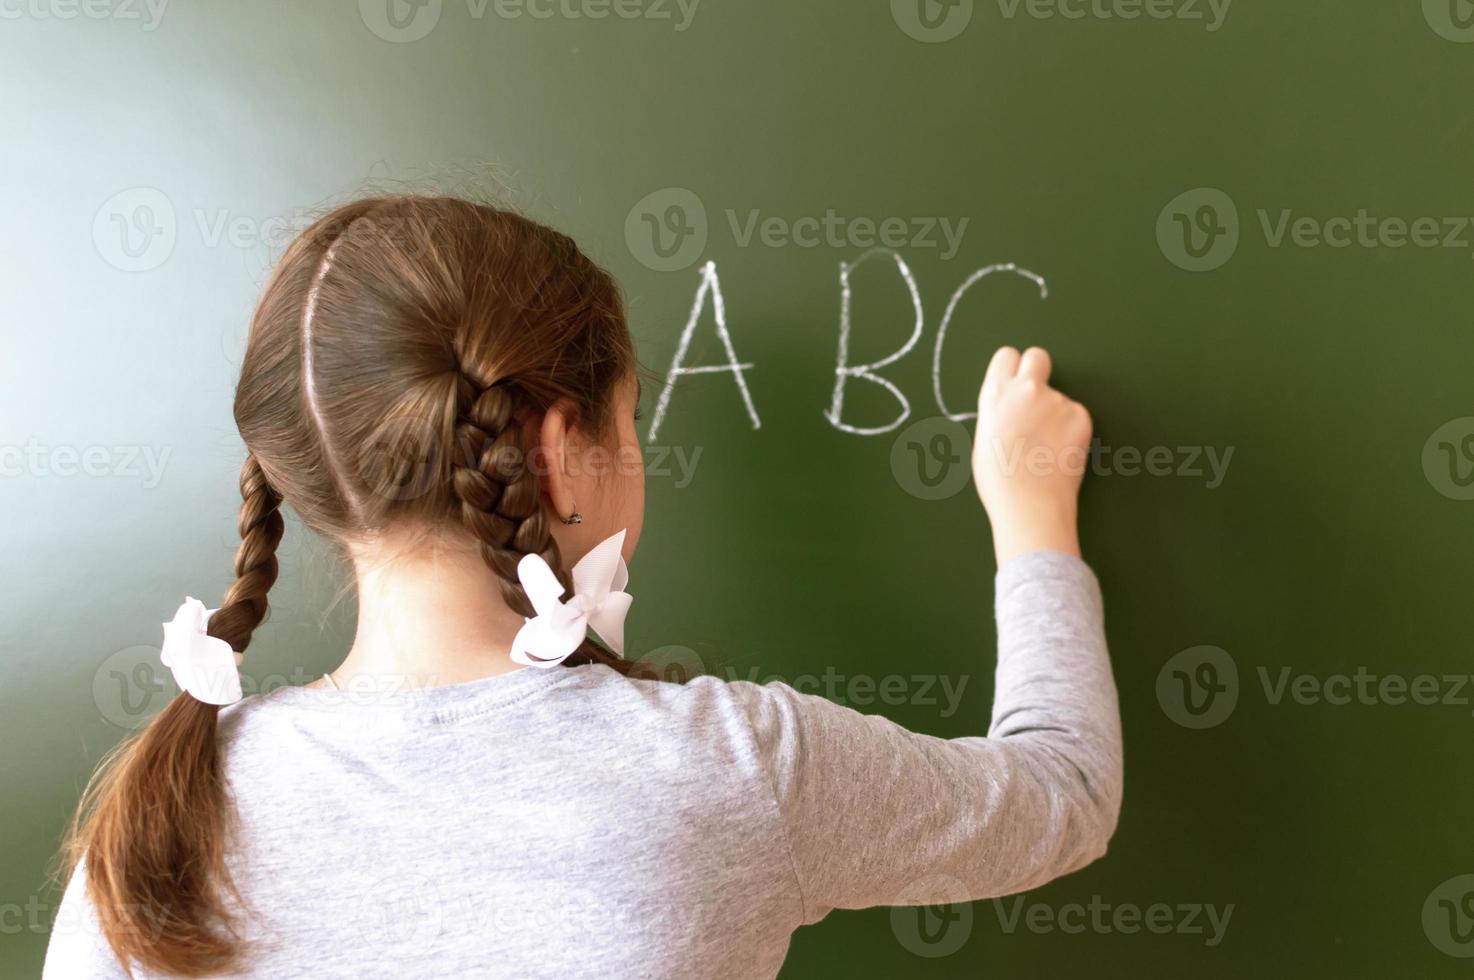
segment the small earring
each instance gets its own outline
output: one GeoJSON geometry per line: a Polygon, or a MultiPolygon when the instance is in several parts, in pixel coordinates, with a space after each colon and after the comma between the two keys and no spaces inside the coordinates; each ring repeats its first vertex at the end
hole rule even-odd
{"type": "Polygon", "coordinates": [[[564,518],[560,517],[560,519],[564,525],[580,525],[583,519],[580,513],[575,509],[573,513],[568,517],[564,518]]]}

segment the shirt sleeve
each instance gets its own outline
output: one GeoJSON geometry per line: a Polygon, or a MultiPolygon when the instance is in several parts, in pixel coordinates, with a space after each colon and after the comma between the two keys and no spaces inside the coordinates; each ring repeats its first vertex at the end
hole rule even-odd
{"type": "Polygon", "coordinates": [[[1106,647],[1100,590],[1092,571],[1079,559],[1056,552],[1033,552],[1008,561],[995,578],[998,655],[994,706],[988,735],[949,740],[913,733],[881,716],[866,715],[781,684],[744,685],[747,711],[788,838],[806,922],[816,922],[834,908],[937,904],[977,900],[1025,891],[1084,866],[1104,854],[1119,817],[1123,768],[1119,710],[1106,647]]]}
{"type": "Polygon", "coordinates": [[[90,980],[128,980],[127,975],[102,933],[95,911],[86,893],[85,864],[79,864],[68,883],[61,903],[53,920],[42,980],[76,980],[81,977],[90,980]]]}

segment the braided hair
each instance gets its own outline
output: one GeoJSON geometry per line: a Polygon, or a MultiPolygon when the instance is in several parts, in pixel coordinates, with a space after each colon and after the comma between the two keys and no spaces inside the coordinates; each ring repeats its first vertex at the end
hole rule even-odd
{"type": "MultiPolygon", "coordinates": [[[[279,573],[275,553],[283,535],[282,503],[290,505],[307,528],[343,544],[399,525],[463,529],[496,577],[502,601],[521,616],[535,614],[516,574],[521,557],[536,553],[570,586],[522,434],[524,421],[564,400],[576,406],[581,426],[594,436],[607,434],[613,390],[636,366],[618,287],[569,238],[515,213],[459,199],[402,195],[356,201],[332,211],[299,236],[279,261],[256,309],[236,394],[234,416],[248,450],[240,481],[242,500],[234,579],[207,630],[241,654],[268,614],[268,593],[279,573]]],[[[217,709],[182,693],[107,761],[85,794],[69,835],[68,853],[75,864],[85,858],[88,892],[119,961],[170,975],[203,976],[239,966],[240,939],[231,927],[234,889],[224,861],[230,812],[217,744],[217,709]]],[[[625,674],[657,675],[618,658],[590,638],[564,665],[602,663],[625,674]]]]}
{"type": "MultiPolygon", "coordinates": [[[[517,577],[517,567],[524,555],[537,554],[552,568],[566,590],[571,590],[571,581],[552,533],[546,509],[541,505],[537,475],[523,451],[520,428],[515,422],[515,395],[510,387],[495,383],[483,387],[464,374],[457,391],[459,401],[452,480],[464,525],[476,537],[483,560],[496,573],[503,600],[514,612],[527,618],[536,614],[517,577]]],[[[599,661],[623,673],[650,676],[637,663],[625,662],[588,638],[566,662],[570,667],[599,661]]]]}

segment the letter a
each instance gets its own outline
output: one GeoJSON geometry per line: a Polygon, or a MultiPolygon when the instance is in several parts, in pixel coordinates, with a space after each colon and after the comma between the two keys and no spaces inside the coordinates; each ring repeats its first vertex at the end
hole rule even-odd
{"type": "Polygon", "coordinates": [[[661,392],[647,435],[647,440],[653,441],[667,412],[676,379],[685,375],[729,372],[733,374],[747,412],[755,429],[760,429],[761,423],[745,381],[743,371],[753,367],[753,363],[739,363],[727,328],[725,308],[715,262],[708,262],[701,271],[702,281],[661,392]],[[727,353],[727,364],[687,367],[684,363],[693,333],[705,306],[708,295],[712,298],[717,333],[727,353]]]}

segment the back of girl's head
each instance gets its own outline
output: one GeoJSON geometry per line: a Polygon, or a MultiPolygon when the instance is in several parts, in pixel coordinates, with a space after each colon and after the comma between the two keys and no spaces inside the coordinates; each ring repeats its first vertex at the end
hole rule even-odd
{"type": "Polygon", "coordinates": [[[335,211],[307,230],[282,259],[254,318],[235,406],[235,417],[249,451],[269,483],[311,528],[334,538],[350,539],[400,526],[459,526],[475,537],[516,605],[516,559],[553,547],[536,475],[523,457],[519,420],[566,398],[577,407],[581,424],[595,429],[606,423],[614,385],[633,370],[634,358],[616,284],[566,237],[515,214],[455,199],[400,197],[363,201],[335,211]]]}
{"type": "MultiPolygon", "coordinates": [[[[266,614],[283,527],[280,505],[291,505],[306,526],[342,544],[402,529],[450,530],[476,542],[508,605],[523,615],[534,615],[515,574],[521,556],[539,552],[563,575],[535,471],[524,452],[521,422],[565,399],[576,408],[580,426],[597,435],[608,425],[614,388],[636,365],[617,285],[565,236],[513,213],[453,198],[398,196],[357,201],[327,214],[293,242],[273,273],[253,319],[233,411],[248,453],[241,477],[242,504],[235,579],[207,631],[243,652],[266,614]]],[[[75,862],[85,857],[88,890],[109,941],[122,961],[167,974],[196,976],[228,969],[239,955],[225,855],[229,815],[216,739],[217,708],[180,693],[144,730],[118,748],[88,789],[70,835],[68,853],[75,862]]],[[[596,660],[627,670],[621,663],[590,643],[569,664],[596,660]]]]}

